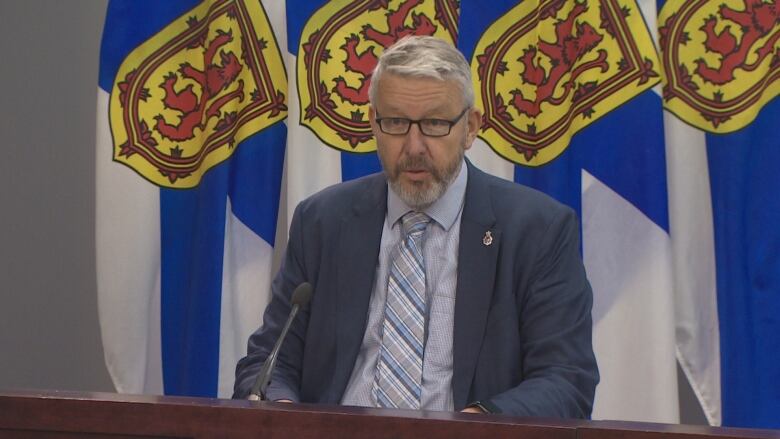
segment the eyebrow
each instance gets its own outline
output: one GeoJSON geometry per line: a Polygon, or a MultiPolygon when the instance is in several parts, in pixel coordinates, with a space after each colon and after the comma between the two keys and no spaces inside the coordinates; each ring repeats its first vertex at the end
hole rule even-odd
{"type": "MultiPolygon", "coordinates": [[[[438,115],[436,116],[427,116],[422,119],[447,119],[443,114],[447,112],[448,106],[446,105],[441,105],[434,108],[427,113],[438,115]]],[[[375,110],[381,117],[401,117],[403,116],[392,115],[394,114],[403,113],[403,110],[396,108],[392,106],[388,106],[387,111],[383,111],[375,110]]]]}

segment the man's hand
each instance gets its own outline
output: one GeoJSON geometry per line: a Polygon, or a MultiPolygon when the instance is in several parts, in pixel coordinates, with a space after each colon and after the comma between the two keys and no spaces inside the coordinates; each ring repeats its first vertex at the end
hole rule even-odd
{"type": "Polygon", "coordinates": [[[288,399],[279,399],[272,402],[289,403],[293,403],[293,401],[288,399]]]}
{"type": "Polygon", "coordinates": [[[484,413],[480,408],[471,406],[473,407],[467,407],[465,408],[460,412],[465,413],[473,413],[482,414],[484,413]]]}

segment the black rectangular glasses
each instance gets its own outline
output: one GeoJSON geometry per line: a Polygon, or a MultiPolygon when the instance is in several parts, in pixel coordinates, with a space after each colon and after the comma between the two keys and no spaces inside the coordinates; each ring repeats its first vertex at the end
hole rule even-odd
{"type": "Polygon", "coordinates": [[[384,118],[378,117],[376,119],[381,131],[387,134],[394,135],[403,135],[407,134],[412,124],[417,124],[421,132],[428,137],[441,137],[446,136],[450,133],[451,129],[463,116],[470,108],[466,108],[453,120],[425,118],[425,119],[414,120],[406,118],[396,117],[388,117],[384,118]]]}

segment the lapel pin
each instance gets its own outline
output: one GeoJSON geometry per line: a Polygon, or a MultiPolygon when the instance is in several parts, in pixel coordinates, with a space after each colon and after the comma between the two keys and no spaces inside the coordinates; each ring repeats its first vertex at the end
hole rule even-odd
{"type": "Polygon", "coordinates": [[[483,238],[483,243],[485,246],[489,246],[491,245],[493,241],[493,237],[491,233],[491,231],[486,231],[486,232],[483,238]]]}

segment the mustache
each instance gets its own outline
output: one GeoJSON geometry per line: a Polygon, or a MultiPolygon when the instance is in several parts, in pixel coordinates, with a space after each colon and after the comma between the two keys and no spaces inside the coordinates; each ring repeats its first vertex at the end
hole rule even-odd
{"type": "Polygon", "coordinates": [[[396,169],[400,172],[411,170],[424,170],[432,173],[435,171],[435,167],[433,165],[430,160],[423,156],[410,156],[412,157],[407,157],[400,160],[396,169]]]}

